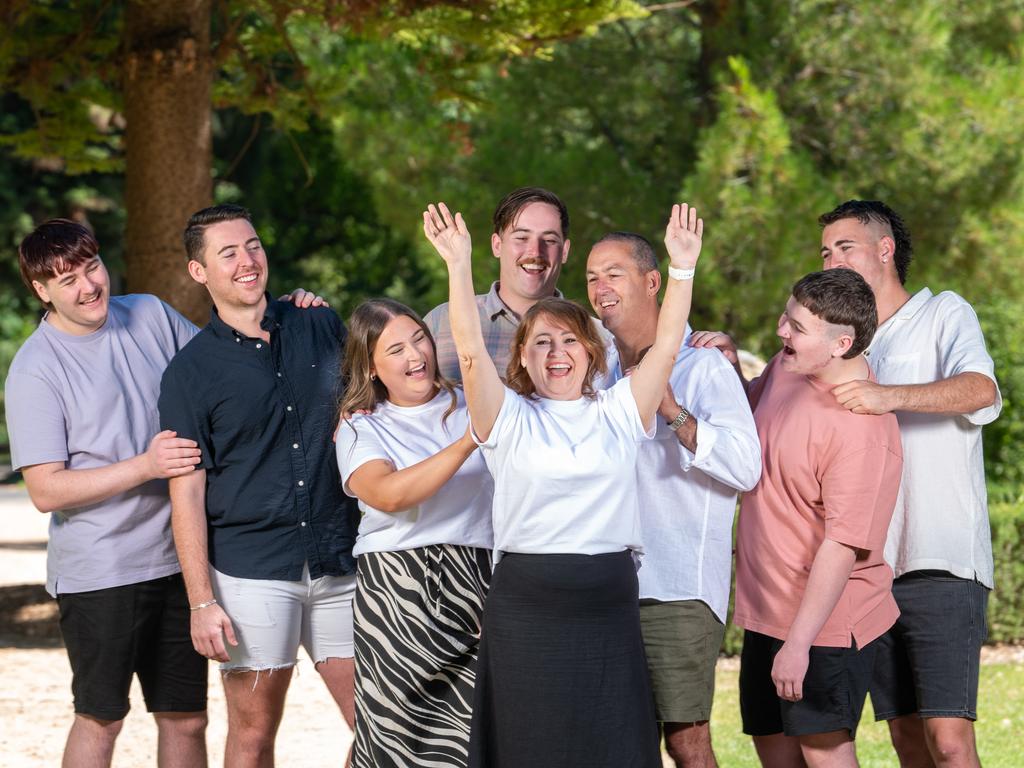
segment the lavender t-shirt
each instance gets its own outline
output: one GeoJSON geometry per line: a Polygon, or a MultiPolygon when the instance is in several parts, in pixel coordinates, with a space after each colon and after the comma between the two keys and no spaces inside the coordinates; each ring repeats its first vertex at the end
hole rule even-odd
{"type": "MultiPolygon", "coordinates": [[[[15,355],[5,384],[6,412],[14,469],[50,462],[65,462],[68,470],[103,467],[143,453],[159,429],[157,405],[161,375],[172,357],[198,330],[168,305],[148,294],[111,297],[107,322],[97,331],[80,337],[56,330],[45,318],[15,355]]],[[[143,582],[180,571],[170,530],[170,506],[166,481],[153,481],[93,505],[51,514],[47,564],[47,591],[52,595],[81,592],[143,582]]]]}

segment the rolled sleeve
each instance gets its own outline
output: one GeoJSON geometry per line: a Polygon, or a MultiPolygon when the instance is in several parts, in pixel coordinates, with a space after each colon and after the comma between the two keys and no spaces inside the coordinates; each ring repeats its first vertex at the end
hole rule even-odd
{"type": "Polygon", "coordinates": [[[942,377],[947,379],[965,373],[977,373],[992,379],[996,392],[995,401],[990,405],[962,415],[971,424],[983,426],[995,420],[1001,412],[1002,398],[994,372],[994,364],[987,350],[982,330],[975,311],[968,303],[959,297],[955,297],[955,303],[945,315],[939,338],[940,362],[942,377]]]}

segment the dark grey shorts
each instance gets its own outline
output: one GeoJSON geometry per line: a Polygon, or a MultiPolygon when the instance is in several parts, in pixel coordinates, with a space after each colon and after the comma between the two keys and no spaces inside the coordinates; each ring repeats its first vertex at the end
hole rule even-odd
{"type": "Polygon", "coordinates": [[[870,692],[877,720],[887,720],[916,713],[923,717],[957,717],[975,720],[981,647],[987,637],[986,611],[989,590],[978,582],[956,577],[944,571],[914,571],[894,581],[893,593],[901,614],[895,625],[879,639],[875,670],[870,692]]]}
{"type": "Polygon", "coordinates": [[[754,736],[764,736],[782,733],[788,736],[808,736],[846,729],[854,739],[871,680],[877,640],[869,643],[862,649],[812,646],[809,655],[809,664],[803,683],[803,698],[796,702],[784,700],[777,695],[771,672],[775,656],[784,644],[781,640],[748,630],[744,633],[739,686],[743,733],[754,736]]]}

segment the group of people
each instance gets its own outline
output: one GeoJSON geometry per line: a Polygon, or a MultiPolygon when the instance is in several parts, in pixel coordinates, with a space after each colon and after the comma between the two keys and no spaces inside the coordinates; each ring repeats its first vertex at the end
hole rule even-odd
{"type": "Polygon", "coordinates": [[[97,242],[85,226],[66,220],[45,221],[18,249],[23,278],[48,311],[12,362],[5,389],[12,456],[39,511],[51,513],[47,588],[56,598],[71,668],[75,716],[65,749],[64,766],[109,766],[136,674],[158,726],[159,765],[204,766],[208,659],[220,661],[228,713],[226,766],[269,766],[298,647],[303,645],[354,734],[353,766],[660,766],[659,743],[679,767],[716,765],[708,726],[728,605],[736,496],[743,493],[736,536],[736,624],[745,630],[739,685],[743,725],[765,766],[856,766],[854,737],[868,690],[904,766],[977,766],[973,727],[992,562],[980,434],[1002,405],[977,318],[959,295],[905,290],[911,242],[900,216],[880,202],[851,200],[821,217],[823,270],[801,277],[780,301],[779,352],[753,382],[744,380],[735,343],[725,332],[691,331],[687,323],[705,224],[692,206],[673,205],[666,228],[667,278],[651,243],[630,231],[611,232],[593,245],[586,263],[587,294],[595,316],[560,295],[556,282],[570,252],[568,211],[553,192],[531,186],[507,194],[495,211],[490,244],[500,275],[487,294],[473,295],[471,234],[461,216],[440,202],[423,211],[424,234],[447,266],[450,299],[423,318],[397,300],[372,298],[354,309],[346,327],[331,308],[301,289],[275,301],[267,292],[268,260],[247,210],[226,204],[196,212],[184,230],[187,270],[208,289],[215,308],[202,331],[154,296],[112,296],[97,242]]]}

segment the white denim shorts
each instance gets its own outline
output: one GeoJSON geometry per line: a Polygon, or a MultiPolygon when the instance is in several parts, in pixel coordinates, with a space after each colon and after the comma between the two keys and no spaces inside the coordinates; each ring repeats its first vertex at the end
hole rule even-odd
{"type": "Polygon", "coordinates": [[[329,658],[353,658],[353,620],[352,603],[356,588],[356,576],[324,576],[312,580],[306,565],[300,581],[266,580],[237,578],[210,568],[210,576],[215,597],[232,622],[238,645],[225,644],[231,661],[220,665],[221,672],[269,670],[294,667],[300,642],[316,665],[329,658]]]}

